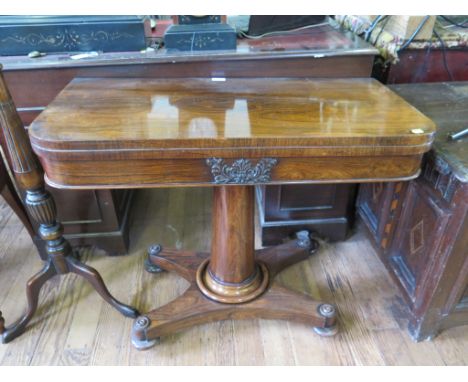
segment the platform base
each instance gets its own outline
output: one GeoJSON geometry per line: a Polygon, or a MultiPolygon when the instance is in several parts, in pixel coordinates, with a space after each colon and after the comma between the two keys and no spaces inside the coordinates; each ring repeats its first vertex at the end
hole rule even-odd
{"type": "Polygon", "coordinates": [[[332,305],[317,301],[303,294],[298,293],[281,286],[273,280],[274,276],[287,267],[305,259],[309,256],[310,248],[300,240],[294,240],[282,245],[256,251],[256,261],[265,266],[268,272],[269,282],[264,292],[251,301],[240,303],[222,303],[209,298],[201,290],[197,283],[197,273],[205,264],[210,255],[206,253],[196,253],[189,251],[183,251],[164,249],[159,252],[150,253],[148,259],[154,265],[162,269],[175,272],[190,282],[190,286],[182,295],[171,302],[136,319],[132,331],[132,343],[139,349],[146,349],[156,344],[160,338],[196,325],[227,319],[278,319],[295,321],[311,326],[319,335],[331,335],[336,334],[336,310],[332,305]]]}

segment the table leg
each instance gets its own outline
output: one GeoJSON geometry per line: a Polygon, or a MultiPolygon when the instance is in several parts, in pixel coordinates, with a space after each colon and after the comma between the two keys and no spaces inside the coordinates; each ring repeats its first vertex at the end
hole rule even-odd
{"type": "Polygon", "coordinates": [[[32,150],[31,145],[1,73],[1,64],[0,66],[0,127],[6,142],[8,153],[12,160],[12,170],[18,186],[26,194],[24,204],[29,214],[39,225],[38,234],[45,243],[45,248],[47,257],[44,268],[29,280],[26,289],[28,301],[28,307],[25,313],[15,322],[7,327],[0,312],[0,339],[5,343],[12,340],[23,332],[36,311],[40,289],[46,281],[56,275],[61,275],[69,273],[76,273],[90,282],[103,299],[125,316],[135,318],[140,313],[134,308],[118,301],[110,294],[98,272],[92,268],[82,263],[75,257],[72,249],[67,240],[63,237],[63,226],[57,219],[57,211],[53,197],[45,188],[42,168],[32,150]]]}
{"type": "Polygon", "coordinates": [[[138,349],[146,349],[157,343],[160,337],[203,323],[227,319],[249,319],[256,318],[292,320],[311,325],[320,335],[332,335],[336,333],[336,311],[332,305],[316,301],[305,295],[288,290],[273,281],[273,277],[283,269],[308,257],[313,244],[304,232],[300,233],[297,239],[278,246],[254,251],[254,186],[219,186],[214,189],[212,243],[211,254],[186,251],[168,250],[153,246],[149,254],[149,262],[158,268],[176,272],[191,283],[187,291],[175,300],[136,319],[132,331],[132,342],[138,349]]]}

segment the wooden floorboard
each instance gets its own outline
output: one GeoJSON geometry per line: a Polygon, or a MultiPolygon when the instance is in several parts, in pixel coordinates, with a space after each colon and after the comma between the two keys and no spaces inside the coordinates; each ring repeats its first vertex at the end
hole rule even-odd
{"type": "MultiPolygon", "coordinates": [[[[289,288],[337,304],[341,332],[333,338],[320,338],[306,325],[274,320],[226,321],[198,326],[164,338],[158,346],[143,352],[135,350],[130,343],[131,319],[125,318],[103,302],[86,281],[75,275],[56,277],[47,283],[41,293],[39,310],[25,334],[8,344],[0,345],[0,365],[464,365],[468,364],[468,326],[447,330],[430,342],[414,343],[404,327],[404,320],[394,318],[394,313],[401,308],[401,296],[363,233],[358,229],[347,241],[338,243],[323,243],[319,252],[307,260],[288,269],[279,275],[279,281],[289,288]]],[[[209,250],[211,225],[211,189],[176,189],[139,190],[131,217],[131,247],[129,256],[108,257],[98,250],[83,249],[81,253],[86,262],[98,270],[116,298],[136,306],[144,312],[165,304],[183,292],[189,283],[173,274],[165,273],[154,275],[145,272],[143,266],[147,246],[155,242],[172,247],[203,251],[209,250]]],[[[0,199],[0,307],[8,324],[22,313],[26,302],[24,286],[28,278],[40,269],[42,264],[26,231],[11,210],[0,199]]]]}

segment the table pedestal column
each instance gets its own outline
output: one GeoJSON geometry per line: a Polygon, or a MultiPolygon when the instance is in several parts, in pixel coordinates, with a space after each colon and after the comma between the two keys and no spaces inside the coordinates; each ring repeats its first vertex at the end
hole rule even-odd
{"type": "Polygon", "coordinates": [[[212,245],[210,258],[203,262],[197,273],[197,284],[204,295],[213,300],[224,303],[243,303],[254,299],[264,292],[268,284],[268,272],[264,264],[255,261],[254,238],[254,188],[250,186],[222,186],[214,189],[213,202],[212,233],[212,245]]]}
{"type": "Polygon", "coordinates": [[[298,238],[282,245],[254,251],[254,186],[244,186],[230,185],[216,187],[214,191],[213,210],[212,245],[211,254],[163,249],[158,244],[149,248],[148,268],[155,272],[162,270],[174,271],[189,281],[191,285],[184,294],[168,304],[137,318],[134,323],[132,334],[132,342],[139,349],[149,348],[159,341],[160,337],[198,324],[227,319],[248,319],[257,318],[295,320],[313,326],[316,332],[322,335],[332,335],[336,333],[336,312],[332,305],[315,301],[307,296],[289,290],[273,282],[273,277],[283,269],[308,257],[312,245],[307,232],[298,233],[298,238]]]}

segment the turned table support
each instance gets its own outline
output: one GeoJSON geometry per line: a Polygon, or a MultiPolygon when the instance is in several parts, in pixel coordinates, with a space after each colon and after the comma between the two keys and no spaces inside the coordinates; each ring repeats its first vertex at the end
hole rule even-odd
{"type": "Polygon", "coordinates": [[[189,281],[190,288],[177,299],[140,317],[134,322],[132,341],[139,349],[151,346],[160,337],[200,323],[233,318],[265,318],[295,320],[311,325],[320,335],[333,334],[336,329],[336,312],[333,306],[280,287],[273,277],[284,268],[307,258],[312,246],[307,233],[299,233],[298,238],[282,245],[254,251],[253,187],[262,184],[329,183],[408,180],[418,175],[422,155],[429,150],[435,129],[431,121],[375,80],[369,79],[248,79],[226,78],[224,82],[198,78],[174,79],[76,78],[31,125],[29,135],[35,151],[46,168],[49,185],[71,189],[214,186],[213,231],[211,253],[196,253],[188,251],[174,251],[155,245],[150,250],[146,268],[155,273],[160,269],[176,272],[189,281]],[[230,119],[225,110],[230,109],[230,119]]]}
{"type": "Polygon", "coordinates": [[[186,292],[175,300],[136,319],[133,327],[132,342],[139,349],[147,349],[159,342],[161,336],[170,334],[198,324],[227,319],[252,319],[256,318],[294,320],[312,326],[317,333],[325,336],[334,335],[337,331],[335,309],[332,305],[316,301],[304,295],[289,290],[274,282],[273,277],[284,268],[306,259],[315,247],[307,232],[299,232],[297,239],[282,245],[255,251],[254,246],[254,185],[222,185],[214,188],[213,202],[211,254],[165,249],[158,245],[150,247],[147,268],[151,273],[163,270],[174,271],[191,283],[186,292]]]}
{"type": "Polygon", "coordinates": [[[110,294],[98,272],[92,268],[80,262],[75,256],[71,247],[68,242],[63,236],[63,227],[57,220],[57,214],[55,202],[50,193],[44,188],[43,171],[32,150],[31,145],[1,73],[0,65],[0,126],[4,135],[8,151],[12,161],[12,169],[19,188],[25,192],[25,207],[33,219],[39,223],[39,237],[46,242],[47,259],[43,268],[27,282],[26,289],[28,307],[24,315],[6,328],[0,312],[0,334],[4,343],[8,342],[22,333],[37,309],[39,293],[45,282],[54,276],[71,272],[81,276],[91,283],[96,290],[104,299],[125,316],[130,317],[138,316],[137,310],[118,301],[110,294]]]}
{"type": "Polygon", "coordinates": [[[226,303],[240,303],[249,301],[260,295],[265,290],[268,283],[268,273],[264,265],[256,262],[254,246],[254,186],[221,186],[214,189],[213,202],[211,256],[199,268],[197,274],[197,285],[205,296],[215,301],[226,303]]]}

